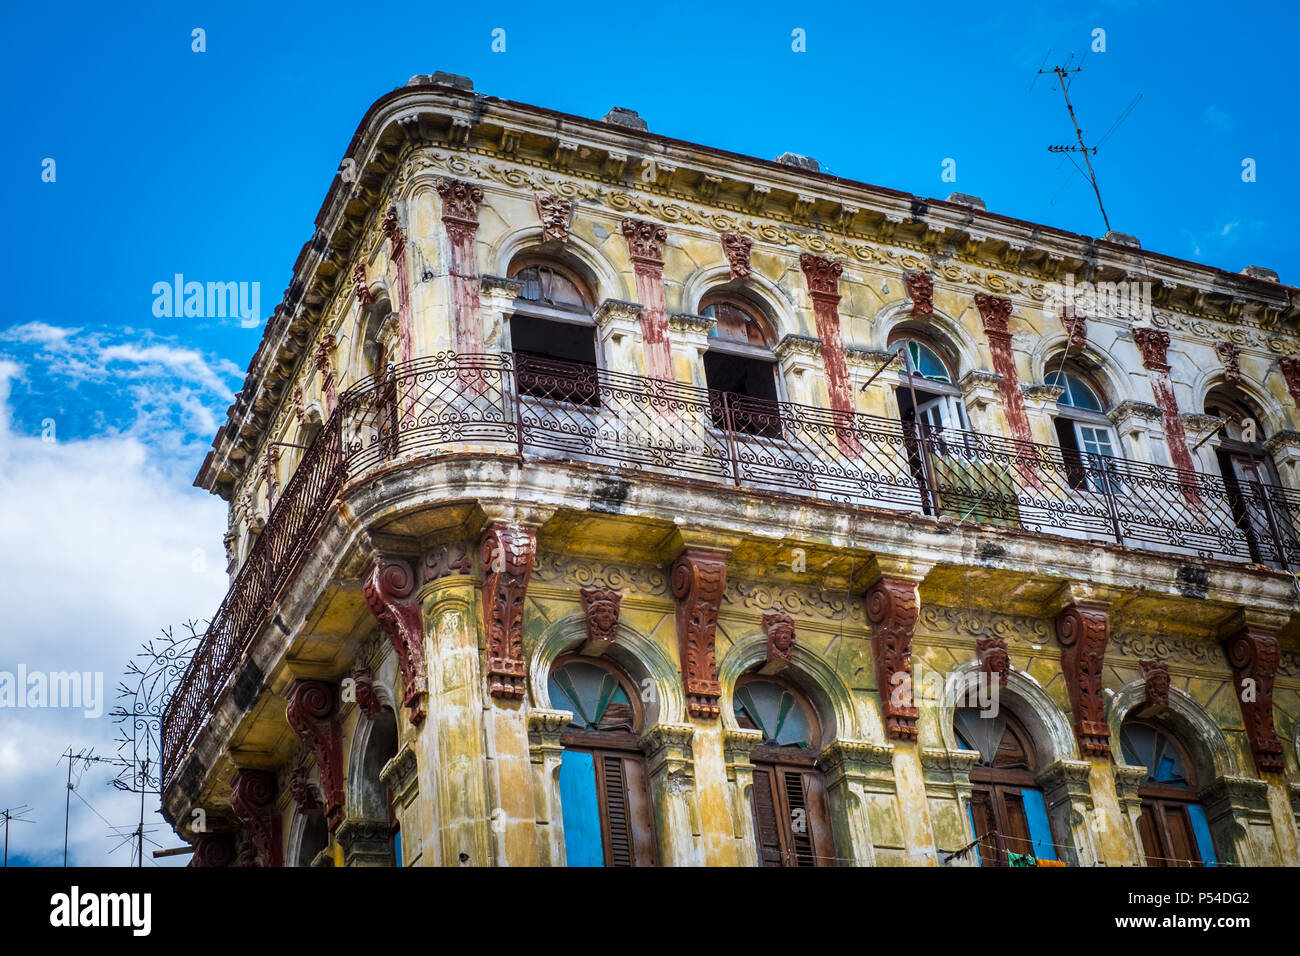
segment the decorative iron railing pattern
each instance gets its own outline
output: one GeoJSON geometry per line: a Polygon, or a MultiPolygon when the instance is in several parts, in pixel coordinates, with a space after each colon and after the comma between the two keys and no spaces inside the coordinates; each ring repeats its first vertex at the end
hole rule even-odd
{"type": "Polygon", "coordinates": [[[170,779],[343,485],[383,465],[449,451],[610,465],[631,476],[730,484],[741,488],[955,519],[1198,558],[1253,562],[1286,568],[1300,564],[1300,494],[1281,487],[1238,483],[1213,476],[998,437],[788,403],[771,402],[576,364],[508,354],[460,355],[446,353],[396,366],[349,389],[290,481],[219,610],[164,718],[164,775],[170,779]]]}

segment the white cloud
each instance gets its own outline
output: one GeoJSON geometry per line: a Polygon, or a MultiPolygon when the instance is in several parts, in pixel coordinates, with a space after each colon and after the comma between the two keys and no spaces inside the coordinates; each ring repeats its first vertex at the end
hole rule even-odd
{"type": "MultiPolygon", "coordinates": [[[[66,765],[56,761],[66,747],[115,754],[118,729],[107,716],[127,661],[161,628],[212,615],[226,591],[221,537],[225,527],[224,503],[177,478],[164,444],[150,446],[134,435],[113,434],[84,440],[51,442],[11,430],[10,385],[25,371],[16,361],[0,359],[0,558],[0,621],[0,670],[14,672],[21,663],[30,670],[103,672],[106,716],[89,720],[78,710],[0,708],[0,806],[30,803],[35,824],[15,825],[9,852],[43,863],[61,863],[66,765]],[[196,551],[205,557],[196,571],[196,551]]],[[[108,855],[122,841],[108,836],[108,826],[74,796],[70,862],[88,865],[128,862],[126,846],[108,855]]],[[[112,771],[96,764],[85,771],[77,792],[116,826],[135,826],[139,798],[107,787],[112,771]]],[[[139,359],[202,379],[197,353],[144,348],[139,359]]],[[[181,391],[180,406],[206,430],[213,424],[197,393],[181,391]]],[[[163,829],[152,835],[161,845],[175,846],[178,838],[163,829]]],[[[161,821],[152,811],[158,798],[148,797],[151,822],[161,821]]],[[[165,424],[159,419],[154,435],[166,438],[165,424]]]]}

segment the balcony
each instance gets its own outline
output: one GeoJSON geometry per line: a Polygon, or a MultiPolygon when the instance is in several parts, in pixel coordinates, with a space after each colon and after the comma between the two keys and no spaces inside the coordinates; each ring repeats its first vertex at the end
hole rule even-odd
{"type": "Polygon", "coordinates": [[[216,614],[163,717],[162,777],[169,783],[286,584],[290,580],[343,487],[387,465],[451,452],[503,456],[522,461],[576,462],[611,467],[629,478],[687,480],[838,505],[891,510],[1200,559],[1262,564],[1287,570],[1300,564],[1300,494],[1278,486],[1230,482],[1214,476],[984,435],[787,403],[775,403],[587,366],[509,354],[460,355],[445,353],[398,366],[350,388],[302,460],[216,614]]]}

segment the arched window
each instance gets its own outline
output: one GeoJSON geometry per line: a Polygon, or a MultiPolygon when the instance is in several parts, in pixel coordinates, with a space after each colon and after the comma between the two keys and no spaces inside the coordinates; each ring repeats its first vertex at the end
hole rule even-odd
{"type": "Polygon", "coordinates": [[[1065,463],[1067,482],[1072,488],[1097,492],[1118,490],[1112,459],[1117,457],[1117,445],[1107,417],[1100,391],[1082,371],[1068,364],[1063,367],[1057,366],[1045,376],[1045,384],[1062,387],[1063,391],[1058,400],[1054,423],[1065,463]]]}
{"type": "Polygon", "coordinates": [[[509,322],[510,347],[513,353],[520,392],[536,397],[587,405],[599,405],[594,297],[590,285],[576,269],[559,260],[535,255],[517,257],[509,269],[510,276],[522,284],[522,290],[515,300],[509,322]]]}
{"type": "Polygon", "coordinates": [[[732,702],[739,727],[761,731],[764,742],[752,750],[753,782],[751,801],[760,861],[763,866],[834,866],[837,858],[828,819],[823,782],[815,764],[821,735],[816,713],[805,697],[793,686],[769,677],[747,676],[738,681],[732,702]]]}
{"type": "MultiPolygon", "coordinates": [[[[1237,389],[1221,386],[1208,392],[1204,409],[1206,413],[1227,420],[1218,432],[1215,453],[1235,523],[1245,536],[1252,560],[1257,563],[1278,565],[1278,557],[1269,516],[1269,497],[1275,493],[1270,489],[1279,483],[1275,464],[1264,445],[1265,435],[1261,418],[1251,402],[1237,389]]],[[[1287,509],[1283,504],[1281,510],[1284,514],[1287,509]]]]}
{"type": "Polygon", "coordinates": [[[939,347],[905,331],[891,342],[890,350],[902,355],[904,364],[901,376],[901,383],[896,390],[901,418],[906,423],[921,421],[927,425],[931,431],[941,433],[945,430],[966,430],[969,426],[962,402],[960,389],[956,386],[953,363],[944,358],[939,347]]]}
{"type": "MultiPolygon", "coordinates": [[[[368,735],[365,739],[355,810],[361,820],[371,823],[386,824],[388,833],[387,850],[382,861],[391,866],[400,866],[402,859],[400,828],[393,803],[393,794],[381,777],[382,770],[396,756],[398,749],[398,737],[396,717],[390,708],[384,706],[371,721],[368,735]]],[[[365,850],[367,857],[373,857],[374,849],[368,846],[365,850]]]]}
{"type": "Polygon", "coordinates": [[[718,295],[705,296],[699,312],[716,320],[709,336],[709,347],[704,356],[706,384],[712,392],[712,416],[715,425],[744,433],[768,437],[780,437],[780,423],[777,366],[769,324],[754,306],[739,297],[718,295]]]}
{"type": "Polygon", "coordinates": [[[958,708],[954,714],[954,729],[961,748],[977,751],[980,755],[970,772],[972,795],[968,809],[982,866],[1016,866],[1037,865],[1038,860],[1059,861],[1045,802],[1037,781],[1037,759],[1031,737],[1024,727],[1004,706],[993,717],[976,708],[958,708]]]}
{"type": "Polygon", "coordinates": [[[315,858],[329,846],[328,826],[323,814],[319,810],[307,814],[303,824],[295,858],[289,865],[299,867],[311,867],[315,858]]]}
{"type": "Polygon", "coordinates": [[[547,681],[552,707],[573,712],[573,721],[562,733],[563,752],[560,769],[560,789],[567,866],[654,866],[657,856],[645,763],[637,742],[642,720],[639,697],[623,674],[604,662],[584,658],[570,657],[558,660],[547,681]]]}
{"type": "Polygon", "coordinates": [[[1143,721],[1129,720],[1122,725],[1120,736],[1121,750],[1126,764],[1145,767],[1148,774],[1137,790],[1143,802],[1139,829],[1148,866],[1190,866],[1215,865],[1217,860],[1206,816],[1198,800],[1194,772],[1181,745],[1160,727],[1143,721]]]}

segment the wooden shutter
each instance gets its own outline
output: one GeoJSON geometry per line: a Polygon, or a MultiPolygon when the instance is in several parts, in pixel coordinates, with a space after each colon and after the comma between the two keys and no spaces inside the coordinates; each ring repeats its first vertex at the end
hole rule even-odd
{"type": "Polygon", "coordinates": [[[783,866],[784,858],[778,814],[773,784],[774,772],[765,767],[755,767],[753,776],[752,803],[760,862],[762,866],[783,866]]]}
{"type": "Polygon", "coordinates": [[[786,864],[800,867],[816,865],[811,832],[813,824],[808,810],[803,773],[796,770],[780,770],[785,806],[784,821],[788,835],[789,857],[786,864]]]}
{"type": "Polygon", "coordinates": [[[1142,811],[1138,823],[1138,827],[1142,842],[1145,857],[1148,866],[1167,866],[1166,853],[1157,830],[1158,824],[1154,804],[1145,800],[1142,804],[1142,811]]]}
{"type": "Polygon", "coordinates": [[[639,757],[623,757],[622,761],[625,783],[628,823],[632,847],[633,866],[657,866],[657,846],[654,833],[652,806],[650,802],[647,776],[643,760],[639,757]]]}
{"type": "Polygon", "coordinates": [[[1171,852],[1175,866],[1195,866],[1201,862],[1190,820],[1185,808],[1181,805],[1173,803],[1166,803],[1162,807],[1169,839],[1171,852]]]}
{"type": "Polygon", "coordinates": [[[1000,865],[999,843],[993,836],[996,824],[990,792],[985,789],[976,787],[971,794],[970,810],[975,839],[979,841],[978,845],[981,866],[991,867],[1000,865]]]}
{"type": "Polygon", "coordinates": [[[1023,803],[1023,798],[1018,790],[998,788],[1003,818],[1004,843],[1006,851],[1021,854],[1033,854],[1033,847],[1028,822],[1023,803]]]}
{"type": "Polygon", "coordinates": [[[632,866],[631,837],[627,804],[626,783],[622,759],[608,755],[602,755],[600,759],[600,777],[602,817],[606,866],[632,866]]]}

